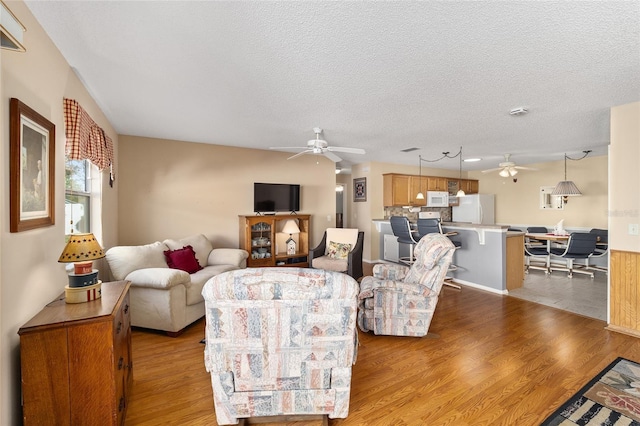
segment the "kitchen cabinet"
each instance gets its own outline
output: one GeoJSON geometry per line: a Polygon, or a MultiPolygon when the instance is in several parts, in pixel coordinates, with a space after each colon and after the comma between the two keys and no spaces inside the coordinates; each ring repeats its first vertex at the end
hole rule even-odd
{"type": "Polygon", "coordinates": [[[90,302],[71,304],[65,302],[64,293],[46,306],[35,316],[19,329],[22,389],[23,425],[123,425],[133,378],[132,361],[129,292],[129,281],[103,283],[101,287],[101,298],[90,302]]]}
{"type": "Polygon", "coordinates": [[[309,267],[309,243],[310,215],[256,215],[252,216],[239,216],[239,235],[240,247],[248,252],[247,267],[263,267],[284,266],[309,267]],[[290,236],[281,232],[287,220],[295,220],[300,231],[299,235],[294,233],[292,237],[296,242],[296,254],[287,254],[286,241],[290,236]]]}
{"type": "Polygon", "coordinates": [[[383,203],[385,207],[396,206],[426,206],[426,199],[420,200],[415,198],[419,191],[426,195],[426,191],[448,191],[450,196],[450,206],[458,206],[458,201],[455,195],[461,187],[466,193],[471,194],[478,193],[479,184],[477,180],[448,178],[444,177],[407,175],[391,173],[383,175],[383,203]]]}

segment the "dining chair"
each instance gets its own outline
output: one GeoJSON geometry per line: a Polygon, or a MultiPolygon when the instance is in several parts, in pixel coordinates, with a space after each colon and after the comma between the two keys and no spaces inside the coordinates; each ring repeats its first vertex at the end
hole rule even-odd
{"type": "Polygon", "coordinates": [[[410,266],[415,260],[413,252],[415,246],[419,240],[417,233],[412,231],[410,223],[407,217],[403,216],[390,216],[390,222],[393,234],[397,237],[397,241],[402,244],[408,244],[410,252],[409,257],[401,257],[399,261],[410,266]]]}
{"type": "Polygon", "coordinates": [[[571,278],[574,273],[582,273],[594,278],[594,273],[588,269],[588,260],[592,255],[596,247],[597,235],[592,233],[580,232],[573,232],[570,236],[565,249],[555,248],[551,248],[549,271],[560,270],[568,271],[568,277],[571,278]],[[554,265],[553,260],[565,260],[565,266],[554,265]],[[576,264],[575,260],[583,260],[585,264],[576,264]]]}
{"type": "MultiPolygon", "coordinates": [[[[596,247],[590,259],[605,258],[608,256],[608,230],[604,229],[593,228],[589,232],[596,235],[597,237],[596,247]]],[[[588,268],[591,269],[608,273],[608,266],[597,265],[593,265],[589,264],[588,268]]]]}

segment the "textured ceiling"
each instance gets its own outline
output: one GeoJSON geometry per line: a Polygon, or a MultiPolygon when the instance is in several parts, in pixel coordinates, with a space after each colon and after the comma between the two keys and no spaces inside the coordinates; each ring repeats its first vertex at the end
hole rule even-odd
{"type": "MultiPolygon", "coordinates": [[[[612,1],[342,2],[47,1],[25,2],[88,88],[119,134],[143,136],[243,147],[303,146],[314,137],[312,127],[321,127],[330,146],[365,148],[367,155],[340,154],[343,166],[370,161],[418,165],[418,154],[430,160],[463,147],[465,157],[483,157],[483,162],[465,164],[465,169],[495,168],[507,152],[518,165],[564,158],[562,153],[576,154],[590,148],[603,155],[609,140],[609,107],[640,100],[640,1],[612,1]],[[527,107],[529,114],[517,117],[508,114],[515,107],[527,107]],[[400,151],[413,146],[420,149],[409,154],[400,151]]],[[[458,160],[445,160],[429,166],[458,169],[458,160]]]]}

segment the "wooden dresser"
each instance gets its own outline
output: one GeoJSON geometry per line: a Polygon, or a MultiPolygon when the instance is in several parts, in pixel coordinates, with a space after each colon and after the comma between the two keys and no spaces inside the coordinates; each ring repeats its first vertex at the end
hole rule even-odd
{"type": "Polygon", "coordinates": [[[131,348],[131,336],[129,302],[129,281],[102,283],[102,299],[84,303],[66,304],[63,294],[52,302],[19,329],[22,383],[23,413],[24,425],[124,425],[128,394],[133,380],[131,348]]]}

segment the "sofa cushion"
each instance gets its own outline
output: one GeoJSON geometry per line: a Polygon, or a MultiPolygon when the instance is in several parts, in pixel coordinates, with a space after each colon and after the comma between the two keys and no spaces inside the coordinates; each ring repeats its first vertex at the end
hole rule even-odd
{"type": "Polygon", "coordinates": [[[223,248],[212,249],[208,259],[206,265],[233,265],[242,268],[246,267],[246,260],[248,257],[248,252],[244,250],[237,249],[223,248]]]}
{"type": "Polygon", "coordinates": [[[107,251],[106,257],[113,276],[117,280],[123,280],[131,272],[139,269],[150,268],[168,268],[163,252],[169,248],[161,242],[154,242],[156,243],[138,246],[121,246],[113,247],[107,251]]]}
{"type": "Polygon", "coordinates": [[[312,267],[315,269],[320,269],[329,271],[342,272],[346,272],[348,269],[348,259],[331,259],[328,255],[312,259],[312,267]]]}
{"type": "Polygon", "coordinates": [[[209,255],[213,248],[212,244],[203,234],[199,234],[183,238],[179,240],[168,239],[164,241],[168,248],[172,250],[178,250],[188,245],[192,246],[199,264],[202,266],[206,266],[209,255]]]}
{"type": "Polygon", "coordinates": [[[348,256],[351,249],[351,244],[346,243],[342,243],[331,241],[330,240],[327,251],[327,256],[331,259],[348,259],[348,256]]]}
{"type": "Polygon", "coordinates": [[[233,265],[216,265],[214,266],[208,266],[197,272],[191,275],[191,284],[187,288],[186,299],[187,305],[193,305],[204,301],[202,294],[203,287],[206,282],[213,277],[224,272],[239,269],[233,265]]]}
{"type": "Polygon", "coordinates": [[[166,268],[146,268],[133,271],[127,275],[124,279],[130,281],[132,286],[137,287],[146,287],[162,289],[168,289],[177,285],[183,285],[188,286],[190,282],[190,275],[186,272],[181,270],[166,268]]]}
{"type": "Polygon", "coordinates": [[[170,268],[182,270],[191,274],[196,272],[202,269],[202,267],[199,263],[196,257],[192,246],[188,245],[180,249],[164,251],[165,258],[167,263],[170,268]]]}
{"type": "MultiPolygon", "coordinates": [[[[331,243],[331,241],[336,242],[350,244],[352,249],[356,247],[357,242],[358,238],[358,228],[326,228],[326,241],[331,243]]],[[[327,243],[325,249],[325,254],[328,254],[329,244],[327,243]]]]}

